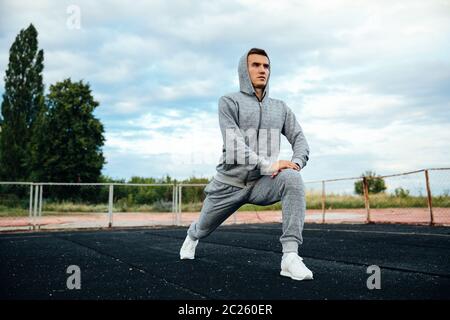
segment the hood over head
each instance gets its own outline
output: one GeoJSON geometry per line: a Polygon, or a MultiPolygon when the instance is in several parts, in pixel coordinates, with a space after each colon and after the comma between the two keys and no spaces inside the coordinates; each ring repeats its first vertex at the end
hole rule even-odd
{"type": "MultiPolygon", "coordinates": [[[[239,77],[240,91],[246,93],[250,95],[255,95],[255,90],[252,84],[248,70],[248,66],[247,61],[248,55],[251,49],[250,49],[240,58],[238,66],[238,73],[239,77]]],[[[263,99],[261,100],[265,100],[269,95],[269,79],[270,81],[271,69],[263,92],[263,99]]],[[[268,58],[269,62],[270,65],[270,58],[268,58]]]]}

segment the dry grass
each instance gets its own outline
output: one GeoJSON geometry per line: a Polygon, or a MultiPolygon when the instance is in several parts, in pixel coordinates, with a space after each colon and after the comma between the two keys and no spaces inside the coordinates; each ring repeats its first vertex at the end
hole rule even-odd
{"type": "MultiPolygon", "coordinates": [[[[370,195],[370,208],[416,208],[427,207],[427,198],[418,196],[406,196],[400,197],[388,194],[376,194],[370,195]]],[[[44,202],[43,209],[47,215],[58,215],[68,213],[104,213],[108,211],[108,204],[89,204],[68,202],[50,203],[44,202]]],[[[327,209],[351,209],[364,208],[364,196],[356,195],[327,194],[325,205],[327,209]]],[[[114,203],[113,212],[171,212],[171,204],[164,202],[142,205],[129,205],[125,202],[114,203]]],[[[10,206],[0,205],[0,217],[13,216],[25,216],[29,215],[28,202],[23,202],[15,206],[10,206]]],[[[306,196],[307,209],[322,209],[322,198],[321,193],[308,192],[306,196]]],[[[281,201],[274,204],[266,206],[262,206],[247,204],[241,207],[238,211],[250,211],[281,210],[281,201]]],[[[450,207],[450,196],[438,196],[432,198],[433,207],[450,207]]],[[[182,212],[197,212],[201,210],[202,206],[202,202],[194,203],[182,203],[182,212]]]]}

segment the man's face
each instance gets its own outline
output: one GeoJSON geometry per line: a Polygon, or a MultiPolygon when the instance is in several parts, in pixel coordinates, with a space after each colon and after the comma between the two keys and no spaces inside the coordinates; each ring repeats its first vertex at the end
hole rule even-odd
{"type": "Polygon", "coordinates": [[[250,54],[247,59],[248,65],[248,70],[252,84],[255,88],[259,88],[263,89],[266,86],[270,71],[269,66],[269,61],[267,57],[262,55],[256,54],[250,54]]]}

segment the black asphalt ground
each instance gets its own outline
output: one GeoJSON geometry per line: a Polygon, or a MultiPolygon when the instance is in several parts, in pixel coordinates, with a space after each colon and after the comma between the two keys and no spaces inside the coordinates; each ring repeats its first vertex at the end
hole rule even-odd
{"type": "Polygon", "coordinates": [[[211,235],[200,242],[197,248],[196,260],[179,260],[179,249],[185,237],[186,228],[136,229],[24,233],[0,234],[0,299],[9,299],[225,299],[229,300],[291,299],[389,299],[450,299],[450,228],[438,227],[393,225],[329,225],[305,224],[304,243],[300,251],[305,263],[314,273],[314,281],[295,281],[279,275],[280,268],[281,246],[278,240],[281,233],[281,224],[248,225],[222,226],[211,235]],[[81,274],[81,289],[67,289],[67,268],[71,265],[79,266],[81,274]],[[369,265],[379,265],[381,289],[367,289],[367,280],[373,273],[366,273],[369,265]]]}

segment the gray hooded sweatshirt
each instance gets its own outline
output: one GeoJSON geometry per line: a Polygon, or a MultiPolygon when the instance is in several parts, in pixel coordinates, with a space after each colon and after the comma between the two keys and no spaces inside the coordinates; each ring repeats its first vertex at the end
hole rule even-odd
{"type": "Polygon", "coordinates": [[[269,87],[270,71],[261,102],[257,97],[248,72],[247,61],[248,51],[240,59],[238,68],[240,91],[222,96],[219,100],[218,108],[219,122],[224,144],[220,161],[216,168],[217,172],[214,178],[219,181],[227,184],[243,188],[250,182],[258,179],[263,175],[270,174],[269,168],[273,162],[277,161],[279,153],[280,133],[286,136],[292,147],[293,153],[291,161],[297,163],[301,168],[305,167],[309,158],[309,147],[301,127],[296,119],[295,115],[283,101],[269,97],[269,87]]]}

